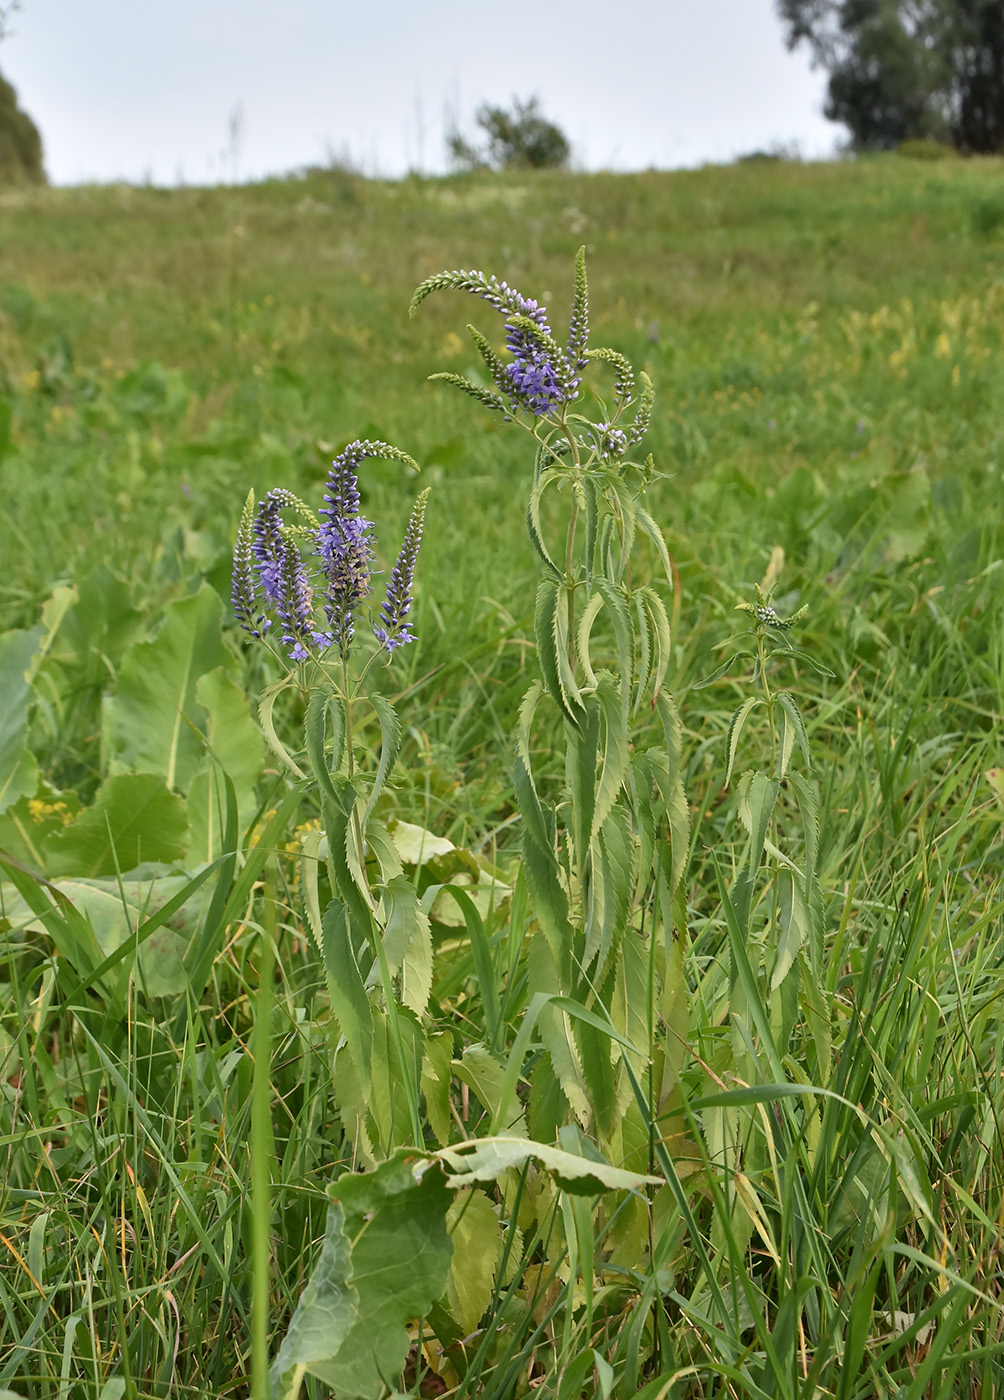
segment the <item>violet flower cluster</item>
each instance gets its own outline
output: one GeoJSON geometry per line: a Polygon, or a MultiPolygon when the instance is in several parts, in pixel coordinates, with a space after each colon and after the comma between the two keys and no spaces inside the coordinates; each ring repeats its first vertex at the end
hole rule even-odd
{"type": "MultiPolygon", "coordinates": [[[[440,272],[421,283],[412,297],[411,315],[431,292],[446,289],[465,291],[487,302],[505,317],[505,345],[511,357],[508,361],[497,354],[485,336],[471,325],[469,331],[494,384],[493,390],[453,372],[436,373],[431,378],[452,383],[485,405],[513,418],[521,411],[567,431],[569,423],[585,424],[586,435],[577,434],[578,443],[603,463],[614,469],[627,452],[643,440],[650,423],[654,395],[649,379],[641,374],[641,391],[636,393],[635,373],[625,355],[607,348],[589,348],[589,310],[584,248],[576,257],[572,310],[564,349],[558,345],[549,326],[545,307],[492,276],[465,270],[440,272]],[[579,397],[583,369],[592,361],[604,362],[615,371],[610,420],[591,424],[579,414],[568,415],[568,406],[579,397]],[[622,415],[634,404],[634,419],[621,423],[622,415]]],[[[563,456],[570,448],[556,436],[550,441],[550,461],[563,456]]]]}
{"type": "MultiPolygon", "coordinates": [[[[249,494],[240,523],[235,550],[232,593],[235,616],[242,627],[257,639],[266,636],[277,618],[281,641],[291,662],[300,663],[334,648],[343,660],[348,660],[359,613],[371,594],[375,557],[371,522],[361,515],[357,470],[366,457],[397,460],[418,469],[411,457],[386,443],[356,440],[333,461],[319,518],[294,494],[281,488],[270,491],[255,508],[254,493],[249,494]],[[284,510],[300,517],[295,525],[283,520],[284,510]]],[[[408,619],[428,491],[422,492],[414,506],[398,558],[392,569],[378,625],[372,627],[380,645],[390,653],[415,638],[408,619]]]]}
{"type": "Polygon", "coordinates": [[[420,285],[412,298],[411,314],[430,292],[448,287],[475,294],[505,316],[505,345],[513,358],[506,364],[494,354],[484,337],[470,328],[499,393],[483,390],[458,376],[448,374],[433,377],[454,380],[483,402],[510,414],[523,410],[538,418],[549,416],[578,397],[582,370],[587,363],[588,313],[584,276],[577,294],[565,349],[560,348],[552,333],[544,306],[501,281],[476,271],[441,272],[420,285]]]}

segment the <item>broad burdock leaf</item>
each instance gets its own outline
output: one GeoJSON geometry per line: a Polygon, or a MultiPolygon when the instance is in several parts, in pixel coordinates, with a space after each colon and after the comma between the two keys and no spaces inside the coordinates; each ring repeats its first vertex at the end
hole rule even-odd
{"type": "Polygon", "coordinates": [[[26,747],[28,716],[35,699],[26,676],[44,633],[43,627],[39,626],[29,631],[12,631],[0,636],[0,813],[24,797],[34,797],[38,786],[38,768],[34,757],[26,747]]]}
{"type": "Polygon", "coordinates": [[[273,1391],[278,1396],[300,1367],[332,1388],[340,1400],[378,1400],[398,1379],[410,1347],[408,1324],[427,1313],[445,1291],[452,1252],[446,1217],[454,1196],[438,1163],[418,1154],[400,1151],[365,1175],[347,1173],[327,1188],[332,1199],[321,1257],[296,1310],[271,1372],[273,1391]]]}
{"type": "Polygon", "coordinates": [[[264,745],[261,732],[251,716],[246,695],[222,667],[204,674],[196,684],[196,702],[206,718],[207,755],[204,768],[194,776],[189,786],[187,807],[190,825],[189,860],[196,865],[208,862],[222,854],[226,815],[225,774],[233,784],[240,833],[246,831],[257,809],[256,785],[264,763],[264,745]]]}
{"type": "Polygon", "coordinates": [[[204,715],[195,695],[199,677],[220,667],[231,668],[233,660],[221,641],[222,603],[216,591],[204,582],[196,594],[168,605],[162,625],[153,641],[134,643],[125,654],[114,694],[105,700],[103,714],[103,741],[110,773],[139,772],[162,774],[169,789],[186,793],[193,775],[203,767],[205,749],[202,734],[204,715]]]}
{"type": "Polygon", "coordinates": [[[92,807],[82,810],[71,824],[45,842],[46,868],[54,875],[91,877],[108,876],[132,870],[144,862],[176,863],[184,858],[188,848],[189,827],[185,800],[169,790],[160,774],[132,773],[109,777],[99,789],[92,807]]]}

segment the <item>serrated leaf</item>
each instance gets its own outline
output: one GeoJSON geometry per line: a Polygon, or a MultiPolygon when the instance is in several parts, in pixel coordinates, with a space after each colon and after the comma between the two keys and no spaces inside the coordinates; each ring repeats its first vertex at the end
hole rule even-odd
{"type": "Polygon", "coordinates": [[[292,684],[288,675],[266,690],[260,698],[258,710],[260,723],[267,742],[272,751],[289,769],[298,779],[305,780],[307,775],[292,756],[279,738],[275,727],[274,716],[274,707],[278,697],[292,684]]]}
{"type": "Polygon", "coordinates": [[[331,899],[322,919],[322,948],[327,987],[332,1007],[365,1093],[370,1085],[373,1035],[372,1012],[350,937],[350,926],[346,907],[338,899],[331,899]]]}
{"type": "Polygon", "coordinates": [[[636,508],[637,521],[640,528],[652,541],[655,545],[661,561],[669,588],[673,590],[673,572],[672,565],[663,534],[657,523],[647,510],[636,508]]]}
{"type": "Polygon", "coordinates": [[[563,587],[551,577],[543,577],[538,584],[534,613],[534,626],[538,660],[545,689],[571,723],[576,723],[578,718],[573,709],[569,693],[566,689],[563,671],[567,671],[567,656],[560,661],[557,638],[558,614],[558,599],[563,587]]]}
{"type": "Polygon", "coordinates": [[[438,1142],[446,1146],[451,1135],[452,1125],[450,1102],[451,1065],[453,1050],[453,1034],[447,1031],[426,1037],[421,1074],[421,1089],[425,1099],[426,1115],[438,1142]]]}
{"type": "Polygon", "coordinates": [[[383,897],[386,916],[384,944],[392,977],[401,971],[401,1001],[420,1017],[428,1004],[432,981],[433,956],[429,918],[421,907],[416,889],[404,875],[398,875],[387,883],[383,897]]]}
{"type": "Polygon", "coordinates": [[[233,663],[221,639],[222,603],[214,588],[204,582],[193,596],[168,604],[162,626],[153,641],[134,643],[125,654],[113,696],[104,701],[103,736],[110,772],[160,773],[171,790],[186,792],[191,778],[203,765],[205,750],[201,732],[203,716],[195,694],[199,678],[208,672],[233,663]]]}
{"type": "Polygon", "coordinates": [[[582,666],[587,685],[594,688],[598,682],[591,663],[590,652],[590,645],[592,626],[603,605],[603,595],[595,590],[591,595],[579,619],[576,644],[579,662],[582,666]]]}
{"type": "Polygon", "coordinates": [[[731,718],[727,735],[725,786],[729,784],[736,755],[739,739],[744,725],[750,713],[763,703],[762,697],[752,696],[743,701],[734,712],[731,718]]]}
{"type": "Polygon", "coordinates": [[[591,841],[595,839],[618,797],[627,775],[629,756],[628,740],[621,707],[621,698],[611,681],[601,680],[595,693],[602,709],[604,722],[602,740],[602,768],[597,785],[591,832],[591,841]]]}
{"type": "Polygon", "coordinates": [[[584,871],[592,838],[592,825],[596,792],[596,771],[601,723],[601,708],[595,697],[590,696],[585,699],[586,720],[579,730],[569,728],[566,732],[566,775],[571,796],[571,825],[576,864],[580,872],[584,871]]]}
{"type": "Polygon", "coordinates": [[[545,544],[540,519],[540,501],[544,487],[538,484],[532,488],[527,506],[526,519],[528,532],[532,545],[554,581],[560,582],[562,575],[560,570],[552,558],[545,544]]]}
{"type": "Polygon", "coordinates": [[[788,783],[796,797],[802,822],[806,856],[805,867],[806,889],[812,886],[815,876],[818,849],[819,827],[819,805],[817,796],[811,782],[800,774],[793,772],[788,776],[788,783]]]}
{"type": "Polygon", "coordinates": [[[783,868],[778,871],[776,876],[780,917],[779,922],[779,936],[771,978],[771,991],[776,992],[790,971],[803,944],[807,941],[809,929],[808,913],[800,883],[791,870],[783,868]]]}
{"type": "Polygon", "coordinates": [[[752,877],[759,867],[770,822],[779,791],[779,782],[761,773],[752,773],[741,785],[739,795],[739,815],[751,839],[749,870],[752,877]]]}
{"type": "Polygon", "coordinates": [[[812,770],[809,741],[805,723],[796,702],[792,696],[786,692],[779,692],[774,699],[781,712],[781,753],[780,776],[785,775],[796,738],[800,748],[806,768],[812,770]]]}
{"type": "Polygon", "coordinates": [[[453,1254],[447,1284],[447,1295],[452,1313],[464,1335],[473,1333],[491,1301],[503,1247],[502,1229],[494,1207],[483,1191],[473,1188],[458,1192],[447,1213],[447,1227],[453,1243],[453,1254]]]}
{"type": "Polygon", "coordinates": [[[0,813],[23,797],[34,797],[37,791],[39,775],[36,760],[26,746],[28,715],[35,698],[26,677],[43,635],[43,628],[39,626],[29,631],[12,631],[0,636],[0,813]]]}
{"type": "Polygon", "coordinates": [[[383,789],[396,761],[400,749],[401,737],[400,721],[392,705],[382,695],[372,694],[368,698],[379,719],[381,730],[381,751],[377,771],[366,807],[363,819],[364,825],[383,789]]]}
{"type": "Polygon", "coordinates": [[[184,858],[188,844],[188,821],[185,802],[178,794],[170,792],[160,774],[120,774],[107,779],[99,789],[92,806],[81,811],[71,824],[45,841],[46,868],[54,875],[90,877],[109,876],[132,870],[144,862],[176,863],[184,858]]]}

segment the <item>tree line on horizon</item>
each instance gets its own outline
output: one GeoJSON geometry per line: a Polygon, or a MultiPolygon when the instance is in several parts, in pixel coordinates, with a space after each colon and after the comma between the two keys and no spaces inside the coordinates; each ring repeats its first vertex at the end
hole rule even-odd
{"type": "MultiPolygon", "coordinates": [[[[807,44],[815,63],[830,74],[824,116],[848,128],[850,149],[857,151],[893,149],[908,141],[927,140],[971,154],[1004,154],[1004,0],[775,0],[789,50],[807,44]]],[[[561,127],[544,116],[538,98],[514,99],[510,108],[483,104],[474,117],[481,136],[472,140],[455,127],[447,134],[447,152],[454,169],[564,168],[569,163],[572,147],[561,127]]],[[[14,87],[0,75],[0,183],[45,181],[42,138],[30,116],[20,108],[14,87]]],[[[0,41],[18,3],[0,4],[0,41]]]]}

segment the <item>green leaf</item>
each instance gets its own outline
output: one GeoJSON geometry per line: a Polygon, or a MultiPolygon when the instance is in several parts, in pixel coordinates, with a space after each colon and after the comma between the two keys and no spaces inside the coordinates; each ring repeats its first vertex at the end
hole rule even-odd
{"type": "Polygon", "coordinates": [[[458,1192],[447,1213],[447,1227],[453,1243],[453,1254],[447,1284],[447,1295],[453,1316],[459,1324],[464,1336],[474,1331],[491,1302],[503,1246],[502,1230],[495,1208],[482,1190],[475,1188],[458,1192]]]}
{"type": "Polygon", "coordinates": [[[264,745],[261,733],[251,715],[245,694],[222,667],[202,675],[196,685],[196,700],[207,717],[207,738],[211,753],[203,770],[194,776],[188,789],[188,813],[190,825],[189,859],[194,865],[209,862],[222,853],[226,806],[224,773],[232,780],[236,797],[239,831],[247,829],[257,809],[256,784],[264,764],[264,745]]]}
{"type": "MultiPolygon", "coordinates": [[[[173,995],[186,989],[188,981],[181,958],[204,914],[210,895],[207,886],[194,884],[187,875],[152,870],[141,878],[53,881],[49,888],[65,896],[91,927],[104,958],[128,942],[137,941],[143,925],[184,891],[191,896],[174,909],[169,923],[152,931],[139,945],[139,982],[149,996],[173,995]]],[[[22,896],[4,895],[4,914],[14,925],[28,927],[33,921],[31,909],[22,896]]]]}
{"type": "Polygon", "coordinates": [[[214,589],[204,582],[196,594],[168,605],[163,623],[154,641],[133,644],[124,657],[114,695],[105,701],[103,720],[105,750],[111,773],[138,772],[162,774],[169,789],[185,792],[193,775],[204,765],[205,747],[201,729],[203,717],[195,692],[200,676],[232,662],[221,638],[222,602],[214,589]]]}
{"type": "Polygon", "coordinates": [[[446,1223],[452,1195],[437,1165],[412,1153],[401,1151],[366,1174],[347,1173],[327,1189],[334,1202],[329,1210],[324,1246],[272,1369],[272,1384],[277,1394],[286,1378],[301,1367],[333,1389],[341,1400],[378,1400],[400,1374],[409,1350],[408,1324],[427,1313],[446,1288],[452,1248],[446,1223]]]}
{"type": "Polygon", "coordinates": [[[780,692],[774,697],[775,703],[781,710],[781,750],[780,777],[785,775],[796,738],[800,748],[806,768],[811,770],[810,747],[805,723],[794,698],[786,692],[780,692]]]}
{"type": "Polygon", "coordinates": [[[379,694],[370,694],[369,700],[379,719],[382,739],[380,758],[371,793],[367,802],[363,819],[364,827],[366,819],[373,810],[391,772],[400,750],[401,736],[400,722],[392,704],[379,694]]]}
{"type": "MultiPolygon", "coordinates": [[[[474,1044],[465,1048],[461,1061],[453,1061],[453,1071],[456,1077],[473,1089],[484,1108],[494,1117],[499,1113],[506,1086],[506,1069],[484,1045],[474,1044]]],[[[521,1108],[515,1107],[504,1124],[508,1135],[526,1137],[525,1122],[521,1108]]]]}
{"type": "Polygon", "coordinates": [[[751,839],[749,869],[751,876],[759,869],[770,821],[779,792],[778,780],[767,778],[762,772],[744,776],[740,784],[739,797],[739,815],[751,839]]]}
{"type": "Polygon", "coordinates": [[[332,899],[322,919],[322,945],[327,986],[334,1012],[365,1093],[370,1082],[373,1033],[372,1013],[352,944],[346,907],[337,899],[332,899]]]}
{"type": "Polygon", "coordinates": [[[727,787],[730,781],[740,735],[746,720],[751,712],[763,703],[762,697],[753,696],[748,698],[738,706],[731,718],[728,730],[727,739],[725,784],[727,787]]]}
{"type": "Polygon", "coordinates": [[[527,507],[526,517],[528,532],[532,545],[554,581],[560,582],[562,575],[560,570],[551,557],[544,542],[539,512],[543,486],[537,485],[532,489],[527,507]]]}
{"type": "Polygon", "coordinates": [[[672,565],[662,532],[658,525],[650,513],[641,508],[636,508],[637,523],[641,529],[655,544],[670,590],[673,590],[673,580],[672,565]]]}
{"type": "Polygon", "coordinates": [[[581,707],[581,700],[573,679],[571,692],[567,687],[568,667],[567,655],[559,654],[558,632],[559,618],[558,613],[559,597],[564,591],[562,585],[550,577],[543,577],[538,584],[534,613],[534,626],[538,659],[544,685],[548,693],[568,720],[573,724],[578,722],[578,716],[573,707],[573,703],[581,707]]]}
{"type": "Polygon", "coordinates": [[[453,1036],[451,1032],[445,1031],[438,1034],[427,1036],[421,1074],[421,1087],[425,1100],[427,1117],[438,1142],[442,1145],[448,1144],[452,1129],[452,1119],[450,1111],[450,1096],[451,1064],[453,1052],[453,1036]]]}
{"type": "MultiPolygon", "coordinates": [[[[305,780],[307,776],[280,740],[277,733],[273,716],[275,704],[280,695],[292,685],[291,677],[287,675],[274,685],[268,688],[261,696],[258,709],[260,722],[269,747],[299,780],[305,780]]],[[[323,787],[323,777],[315,775],[319,784],[323,787]]],[[[310,714],[308,706],[308,719],[310,714]]]]}
{"type": "Polygon", "coordinates": [[[38,648],[44,630],[40,625],[30,631],[12,631],[0,636],[0,813],[23,797],[34,797],[38,786],[38,771],[36,761],[26,746],[28,714],[34,698],[27,679],[27,673],[38,648]]]}
{"type": "Polygon", "coordinates": [[[665,755],[658,755],[653,751],[652,771],[661,792],[664,813],[669,826],[671,853],[670,887],[675,891],[683,877],[689,853],[690,833],[690,817],[683,780],[683,736],[682,725],[676,705],[667,693],[660,691],[655,704],[662,723],[665,743],[665,755]]]}
{"type": "Polygon", "coordinates": [[[594,580],[596,589],[603,598],[613,627],[618,659],[618,670],[617,685],[620,692],[623,722],[626,729],[629,699],[634,679],[634,646],[630,615],[622,590],[613,586],[601,575],[594,580]]]}
{"type": "Polygon", "coordinates": [[[621,706],[621,696],[610,681],[602,680],[596,692],[603,713],[604,725],[601,774],[597,785],[590,840],[594,840],[610,812],[624,784],[628,769],[629,756],[628,737],[621,706]]]}
{"type": "Polygon", "coordinates": [[[777,886],[780,915],[780,932],[771,979],[771,992],[776,991],[790,971],[795,962],[799,951],[808,938],[809,928],[809,918],[800,882],[789,868],[783,867],[777,873],[777,886]]]}
{"type": "Polygon", "coordinates": [[[525,1139],[502,1135],[474,1140],[441,1149],[435,1155],[451,1173],[450,1184],[456,1187],[472,1185],[476,1182],[495,1180],[511,1169],[519,1169],[529,1161],[534,1161],[554,1178],[558,1186],[572,1194],[593,1196],[611,1190],[638,1190],[647,1184],[662,1184],[659,1178],[641,1175],[611,1166],[605,1162],[578,1156],[558,1148],[525,1139]]]}
{"type": "MultiPolygon", "coordinates": [[[[656,643],[656,658],[651,688],[654,696],[660,696],[671,657],[671,630],[668,616],[662,600],[651,587],[645,586],[639,592],[638,596],[644,605],[644,611],[649,620],[656,643]]],[[[639,679],[638,704],[641,698],[641,683],[639,679]]]]}
{"type": "Polygon", "coordinates": [[[164,778],[156,774],[134,773],[109,777],[99,789],[92,807],[82,810],[73,823],[47,839],[45,849],[47,867],[53,875],[96,877],[131,871],[144,862],[174,863],[183,859],[188,847],[188,819],[184,799],[168,790],[164,778]]]}
{"type": "Polygon", "coordinates": [[[601,708],[594,695],[585,697],[586,721],[579,729],[566,726],[566,772],[571,798],[570,822],[576,863],[579,871],[584,871],[593,834],[592,830],[596,793],[596,772],[601,722],[601,708]]]}
{"type": "Polygon", "coordinates": [[[432,983],[433,955],[429,918],[421,908],[417,891],[409,879],[402,874],[394,877],[386,885],[383,898],[385,917],[384,940],[388,964],[393,977],[401,970],[401,1000],[420,1017],[427,1007],[432,983]]]}

